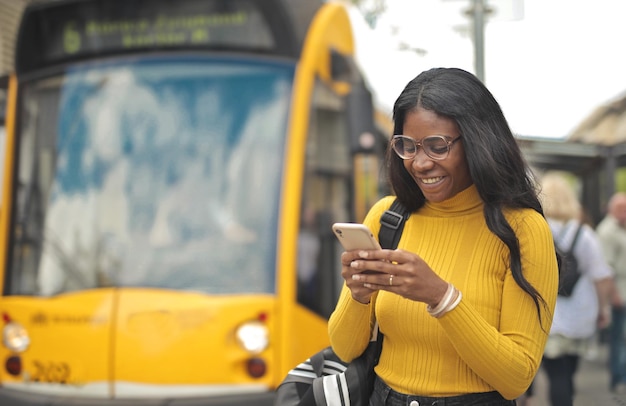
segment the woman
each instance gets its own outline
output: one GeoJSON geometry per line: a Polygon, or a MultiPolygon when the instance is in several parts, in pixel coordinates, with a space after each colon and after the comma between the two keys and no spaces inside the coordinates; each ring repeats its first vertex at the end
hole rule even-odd
{"type": "MultiPolygon", "coordinates": [[[[366,347],[374,317],[385,337],[370,405],[430,405],[445,397],[448,405],[510,405],[529,386],[539,366],[550,327],[558,283],[557,263],[553,241],[525,161],[496,100],[476,77],[460,69],[436,68],[422,73],[408,84],[394,103],[394,133],[387,156],[390,181],[396,196],[411,212],[396,250],[351,251],[342,253],[342,275],[345,285],[329,323],[331,345],[344,361],[357,357],[366,347]],[[362,273],[368,270],[383,274],[362,273]]],[[[363,221],[378,236],[379,218],[396,197],[388,196],[377,202],[363,221]]]]}
{"type": "Polygon", "coordinates": [[[542,179],[540,197],[557,245],[563,252],[568,251],[573,244],[573,254],[576,258],[581,275],[576,283],[570,296],[558,296],[554,313],[553,322],[543,358],[543,366],[549,381],[549,397],[552,405],[565,406],[572,405],[575,392],[574,377],[578,367],[580,356],[585,354],[597,329],[607,327],[609,323],[609,297],[613,287],[612,270],[606,261],[596,232],[582,221],[583,213],[582,208],[572,188],[565,178],[556,172],[548,172],[542,179]]]}

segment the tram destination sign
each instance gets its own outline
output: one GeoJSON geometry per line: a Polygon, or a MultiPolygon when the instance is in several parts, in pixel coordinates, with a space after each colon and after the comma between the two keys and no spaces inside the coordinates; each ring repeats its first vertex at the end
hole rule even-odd
{"type": "Polygon", "coordinates": [[[24,14],[19,34],[16,61],[18,72],[39,68],[71,60],[92,58],[104,55],[151,50],[207,48],[214,49],[243,49],[269,52],[277,47],[274,33],[264,11],[259,6],[263,2],[247,0],[179,0],[175,1],[161,0],[96,0],[62,2],[54,7],[43,4],[38,8],[33,8],[24,14]]]}

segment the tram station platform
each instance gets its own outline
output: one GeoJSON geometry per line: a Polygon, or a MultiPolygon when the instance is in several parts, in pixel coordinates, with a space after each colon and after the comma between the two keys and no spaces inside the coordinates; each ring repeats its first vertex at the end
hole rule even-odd
{"type": "MultiPolygon", "coordinates": [[[[621,385],[614,394],[609,391],[609,370],[607,365],[608,355],[608,345],[600,342],[589,354],[587,357],[582,358],[576,377],[576,386],[577,392],[574,401],[574,406],[598,405],[607,406],[626,406],[626,385],[621,385]]],[[[522,406],[551,406],[548,400],[548,394],[547,379],[544,371],[541,368],[535,381],[534,395],[526,405],[518,400],[518,405],[522,406]]]]}

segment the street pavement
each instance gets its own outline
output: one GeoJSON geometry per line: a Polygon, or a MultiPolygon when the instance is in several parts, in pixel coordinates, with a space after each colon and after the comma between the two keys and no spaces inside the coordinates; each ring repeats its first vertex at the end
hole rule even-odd
{"type": "MultiPolygon", "coordinates": [[[[589,405],[608,406],[626,406],[626,385],[620,386],[614,394],[609,391],[609,373],[607,365],[608,350],[606,344],[599,344],[587,357],[581,358],[581,362],[576,377],[576,393],[574,401],[574,406],[585,406],[589,405]]],[[[541,368],[535,381],[534,395],[525,406],[560,406],[558,405],[550,405],[547,394],[547,382],[545,373],[541,368]]],[[[518,401],[518,404],[524,405],[525,404],[518,401]]]]}

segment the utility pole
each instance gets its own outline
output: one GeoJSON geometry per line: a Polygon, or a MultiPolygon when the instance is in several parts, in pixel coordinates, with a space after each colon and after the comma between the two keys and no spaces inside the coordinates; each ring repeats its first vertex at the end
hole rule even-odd
{"type": "MultiPolygon", "coordinates": [[[[469,8],[462,11],[462,14],[470,20],[469,26],[471,30],[474,50],[474,62],[475,74],[484,84],[485,80],[485,28],[487,17],[493,13],[493,9],[487,5],[487,0],[469,0],[470,4],[469,8]]],[[[456,0],[442,0],[445,1],[458,1],[456,0]]],[[[514,2],[518,0],[510,0],[514,2]]]]}
{"type": "Polygon", "coordinates": [[[476,75],[484,84],[485,80],[485,60],[484,41],[485,21],[486,15],[492,10],[488,10],[485,3],[485,0],[472,0],[472,7],[471,11],[473,23],[473,36],[474,48],[475,70],[476,75]]]}
{"type": "Polygon", "coordinates": [[[499,21],[514,21],[523,19],[524,11],[524,0],[491,0],[492,4],[495,3],[495,8],[490,6],[487,0],[471,0],[471,8],[464,13],[471,21],[473,36],[475,63],[475,74],[481,81],[485,82],[485,28],[488,17],[494,18],[499,21]]]}

